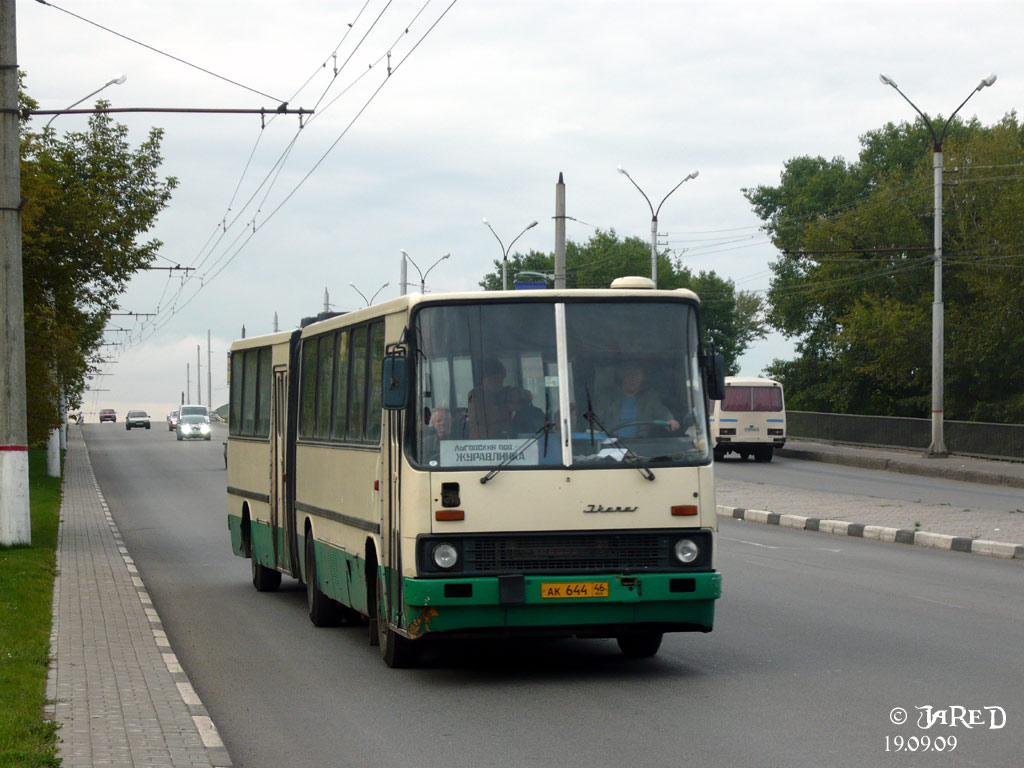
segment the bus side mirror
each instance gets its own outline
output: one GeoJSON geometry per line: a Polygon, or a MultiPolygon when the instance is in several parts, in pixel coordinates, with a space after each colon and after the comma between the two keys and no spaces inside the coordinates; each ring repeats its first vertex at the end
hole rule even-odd
{"type": "Polygon", "coordinates": [[[384,409],[391,410],[401,410],[407,407],[409,396],[409,361],[407,357],[393,356],[383,358],[382,367],[382,404],[384,409]]]}
{"type": "Polygon", "coordinates": [[[706,380],[707,395],[709,400],[720,400],[724,399],[725,393],[725,366],[722,354],[712,353],[705,356],[705,361],[704,369],[706,380]]]}

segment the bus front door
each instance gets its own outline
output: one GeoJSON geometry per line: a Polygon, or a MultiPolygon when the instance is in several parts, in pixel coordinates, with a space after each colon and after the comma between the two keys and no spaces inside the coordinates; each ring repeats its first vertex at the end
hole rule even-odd
{"type": "Polygon", "coordinates": [[[401,521],[400,508],[402,474],[402,438],[404,411],[385,410],[384,415],[384,434],[381,467],[381,567],[385,576],[383,602],[387,615],[392,623],[400,626],[404,623],[401,609],[402,603],[401,521]]]}

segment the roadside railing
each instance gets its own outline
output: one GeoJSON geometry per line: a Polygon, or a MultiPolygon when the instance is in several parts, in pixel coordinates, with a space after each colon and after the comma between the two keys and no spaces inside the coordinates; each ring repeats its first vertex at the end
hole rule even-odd
{"type": "MultiPolygon", "coordinates": [[[[792,411],[787,411],[787,430],[790,437],[833,443],[926,450],[931,442],[931,419],[792,411]]],[[[1024,425],[957,421],[945,420],[944,425],[944,440],[949,451],[954,454],[1019,461],[1024,461],[1024,425]]]]}

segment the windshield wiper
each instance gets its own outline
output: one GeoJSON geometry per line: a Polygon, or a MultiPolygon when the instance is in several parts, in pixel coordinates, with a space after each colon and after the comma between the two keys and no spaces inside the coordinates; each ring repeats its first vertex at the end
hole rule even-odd
{"type": "Polygon", "coordinates": [[[549,432],[554,428],[555,424],[547,420],[544,425],[537,430],[533,435],[525,439],[524,443],[511,452],[506,459],[480,479],[481,484],[485,484],[492,479],[523,452],[542,437],[546,437],[549,432]]]}
{"type": "Polygon", "coordinates": [[[605,434],[606,438],[614,438],[625,449],[622,458],[641,473],[643,477],[649,481],[655,480],[655,476],[647,465],[625,442],[621,437],[612,434],[599,420],[592,407],[589,385],[585,385],[588,411],[582,415],[588,421],[590,428],[592,449],[596,446],[594,430],[595,425],[605,434]]]}

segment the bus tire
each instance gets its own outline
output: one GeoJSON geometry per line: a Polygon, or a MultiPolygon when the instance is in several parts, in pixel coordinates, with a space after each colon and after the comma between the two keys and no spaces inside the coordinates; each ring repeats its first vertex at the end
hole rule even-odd
{"type": "Polygon", "coordinates": [[[719,461],[723,460],[726,454],[726,449],[716,446],[713,450],[714,460],[719,461]]]}
{"type": "Polygon", "coordinates": [[[323,594],[319,588],[318,583],[314,543],[311,531],[308,531],[306,537],[306,550],[305,554],[306,570],[306,582],[307,602],[310,621],[315,627],[327,627],[339,625],[341,616],[340,605],[323,594]]]}
{"type": "Polygon", "coordinates": [[[416,642],[403,637],[392,630],[384,613],[383,608],[384,585],[380,569],[378,569],[376,596],[376,622],[380,652],[383,660],[391,668],[407,668],[415,665],[419,657],[420,646],[416,642]]]}
{"type": "Polygon", "coordinates": [[[268,568],[259,563],[254,554],[251,556],[252,572],[252,582],[257,591],[264,592],[271,592],[277,590],[281,583],[282,577],[282,573],[274,569],[268,568]]]}
{"type": "Polygon", "coordinates": [[[663,639],[663,633],[657,632],[649,632],[645,633],[633,633],[620,635],[616,638],[620,649],[627,658],[635,659],[652,657],[657,654],[663,639]]]}
{"type": "Polygon", "coordinates": [[[756,462],[768,463],[772,461],[774,448],[773,446],[766,446],[755,449],[754,457],[756,462]]]}

